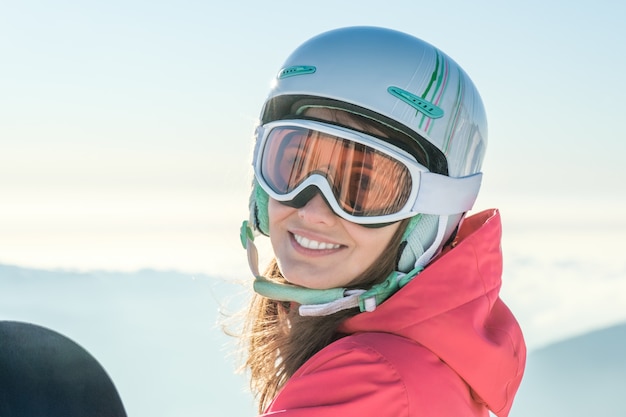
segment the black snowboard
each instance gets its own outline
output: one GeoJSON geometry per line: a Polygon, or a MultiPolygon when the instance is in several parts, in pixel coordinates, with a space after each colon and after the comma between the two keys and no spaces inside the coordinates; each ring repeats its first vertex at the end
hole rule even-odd
{"type": "Polygon", "coordinates": [[[126,413],[119,395],[112,381],[104,369],[94,357],[83,348],[68,338],[56,332],[34,324],[11,321],[0,321],[0,417],[126,417],[126,413]]]}

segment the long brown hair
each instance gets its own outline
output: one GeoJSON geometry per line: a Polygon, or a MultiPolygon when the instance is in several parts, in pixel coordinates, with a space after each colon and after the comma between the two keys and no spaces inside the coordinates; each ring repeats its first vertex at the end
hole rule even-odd
{"type": "MultiPolygon", "coordinates": [[[[316,317],[304,317],[299,315],[297,307],[254,294],[244,320],[243,332],[240,338],[247,356],[244,363],[246,370],[250,372],[250,388],[258,400],[259,412],[262,413],[287,381],[309,358],[341,336],[337,332],[338,325],[346,319],[359,313],[358,308],[338,312],[328,316],[316,317]]],[[[408,223],[404,220],[390,241],[389,248],[364,273],[351,287],[366,289],[377,283],[384,281],[396,266],[402,235],[408,223]]],[[[263,276],[281,283],[286,282],[279,269],[274,258],[263,276]]]]}
{"type": "MultiPolygon", "coordinates": [[[[259,412],[262,413],[287,381],[309,358],[341,336],[337,333],[338,325],[346,319],[359,313],[358,308],[338,312],[331,315],[318,317],[304,317],[299,315],[297,306],[265,298],[254,294],[245,316],[240,340],[246,357],[244,364],[245,369],[250,372],[250,388],[258,399],[259,412]]],[[[385,126],[373,120],[346,110],[313,106],[309,108],[305,105],[299,115],[338,124],[350,128],[389,138],[398,132],[389,132],[385,126]]],[[[385,280],[396,268],[402,236],[409,221],[404,219],[390,241],[387,250],[354,282],[351,288],[369,289],[373,285],[385,280]]],[[[286,283],[274,258],[263,275],[280,283],[286,283]]]]}

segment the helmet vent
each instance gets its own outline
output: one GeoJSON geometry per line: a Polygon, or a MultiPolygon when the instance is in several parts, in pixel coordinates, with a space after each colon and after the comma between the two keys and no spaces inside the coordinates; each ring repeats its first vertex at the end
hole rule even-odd
{"type": "Polygon", "coordinates": [[[434,119],[443,117],[444,112],[441,108],[430,102],[424,99],[398,87],[390,86],[387,90],[389,93],[403,101],[427,116],[434,119]]]}
{"type": "Polygon", "coordinates": [[[280,79],[286,78],[294,76],[309,74],[315,73],[317,67],[313,66],[300,65],[298,66],[291,66],[283,69],[278,73],[277,78],[280,79]]]}

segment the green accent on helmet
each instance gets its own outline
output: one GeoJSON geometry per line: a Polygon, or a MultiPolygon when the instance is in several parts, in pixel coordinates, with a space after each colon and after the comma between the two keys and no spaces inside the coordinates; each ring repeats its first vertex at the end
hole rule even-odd
{"type": "Polygon", "coordinates": [[[444,116],[444,112],[441,108],[430,102],[414,94],[395,86],[391,86],[386,89],[389,93],[431,118],[440,118],[444,116]]]}
{"type": "Polygon", "coordinates": [[[458,81],[456,91],[456,99],[453,106],[453,112],[451,116],[452,121],[446,129],[444,136],[445,139],[442,145],[443,152],[448,152],[450,147],[451,140],[453,135],[453,127],[458,124],[458,120],[462,117],[460,113],[462,109],[462,100],[464,93],[464,85],[458,81]]]}
{"type": "Polygon", "coordinates": [[[278,73],[277,78],[282,79],[294,76],[316,73],[316,66],[298,65],[296,66],[292,66],[284,68],[278,73]]]}
{"type": "Polygon", "coordinates": [[[426,98],[433,85],[437,82],[436,90],[438,90],[441,84],[441,78],[443,78],[439,76],[439,70],[441,66],[442,60],[441,54],[437,51],[435,51],[436,55],[436,63],[430,78],[428,85],[423,94],[421,98],[426,98]]]}
{"type": "MultiPolygon", "coordinates": [[[[424,99],[428,99],[430,93],[431,100],[435,98],[438,93],[443,95],[448,84],[447,83],[443,85],[443,91],[441,91],[445,73],[447,69],[448,65],[438,50],[435,50],[436,56],[436,63],[429,82],[427,88],[421,96],[424,99]]],[[[419,128],[423,129],[426,122],[426,116],[423,116],[419,124],[419,128]]],[[[429,128],[425,131],[430,135],[433,128],[434,124],[429,124],[429,128]]]]}

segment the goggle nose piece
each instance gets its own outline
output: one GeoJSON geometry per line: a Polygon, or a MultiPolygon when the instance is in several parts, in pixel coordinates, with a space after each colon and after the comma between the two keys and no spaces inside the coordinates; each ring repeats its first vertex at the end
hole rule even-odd
{"type": "Polygon", "coordinates": [[[327,205],[332,209],[332,208],[321,191],[318,187],[314,185],[310,185],[303,190],[295,196],[292,200],[286,201],[281,201],[281,203],[287,206],[294,208],[299,209],[303,207],[313,198],[317,195],[321,195],[327,205]]]}
{"type": "MultiPolygon", "coordinates": [[[[333,210],[322,190],[315,185],[310,185],[298,193],[292,200],[286,201],[281,201],[280,203],[287,206],[294,208],[299,209],[303,207],[314,197],[319,194],[330,209],[333,210]]],[[[387,226],[392,224],[396,222],[390,222],[388,223],[366,224],[362,224],[360,225],[369,228],[378,228],[387,226]]]]}

